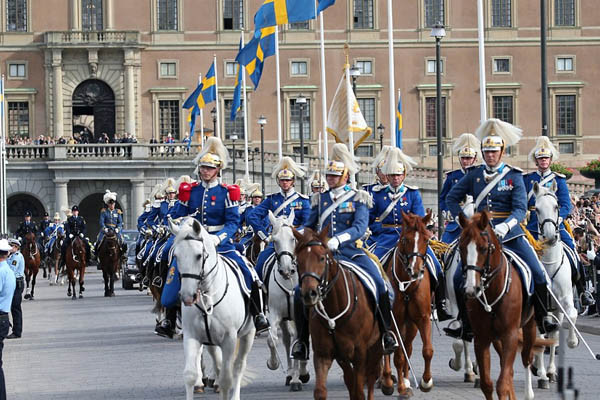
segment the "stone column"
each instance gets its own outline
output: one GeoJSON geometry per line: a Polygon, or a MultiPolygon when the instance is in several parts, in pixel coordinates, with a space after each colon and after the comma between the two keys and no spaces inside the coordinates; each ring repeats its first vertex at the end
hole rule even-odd
{"type": "Polygon", "coordinates": [[[134,51],[131,49],[125,49],[125,64],[124,62],[125,69],[125,130],[129,133],[138,136],[135,129],[135,100],[134,77],[134,66],[135,68],[134,51]]]}
{"type": "Polygon", "coordinates": [[[79,30],[80,23],[79,16],[79,0],[71,0],[70,2],[71,12],[71,16],[70,27],[71,31],[75,31],[79,30]]]}
{"type": "Polygon", "coordinates": [[[131,196],[130,213],[131,227],[136,226],[137,222],[137,217],[143,212],[144,192],[144,180],[131,180],[132,189],[131,196]]]}
{"type": "Polygon", "coordinates": [[[62,53],[60,49],[52,50],[53,87],[53,94],[54,138],[57,139],[63,136],[64,130],[63,97],[62,57],[62,53]]]}
{"type": "Polygon", "coordinates": [[[109,31],[114,29],[113,7],[113,0],[105,0],[105,4],[106,22],[105,30],[109,31]]]}
{"type": "Polygon", "coordinates": [[[67,218],[65,214],[64,216],[63,210],[67,209],[69,208],[68,197],[68,190],[67,188],[68,180],[64,179],[54,179],[55,187],[55,211],[60,213],[61,217],[67,218]]]}

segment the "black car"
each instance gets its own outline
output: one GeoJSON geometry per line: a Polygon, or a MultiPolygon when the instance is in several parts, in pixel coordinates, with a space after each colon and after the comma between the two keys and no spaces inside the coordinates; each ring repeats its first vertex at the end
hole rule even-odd
{"type": "Polygon", "coordinates": [[[122,272],[122,285],[123,289],[128,290],[134,289],[134,285],[136,284],[135,276],[140,272],[136,264],[136,256],[135,241],[130,246],[128,242],[128,250],[127,261],[122,272]]]}

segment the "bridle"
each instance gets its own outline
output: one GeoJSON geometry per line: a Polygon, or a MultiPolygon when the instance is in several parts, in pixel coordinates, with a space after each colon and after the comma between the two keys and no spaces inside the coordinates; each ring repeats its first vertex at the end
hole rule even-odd
{"type": "MultiPolygon", "coordinates": [[[[405,253],[399,250],[398,246],[396,246],[392,255],[393,259],[392,272],[393,270],[394,277],[398,285],[399,291],[404,292],[414,283],[422,280],[424,276],[424,270],[422,267],[417,276],[413,278],[410,266],[410,260],[415,257],[422,259],[424,265],[425,265],[427,256],[426,253],[412,252],[405,253]],[[396,269],[396,255],[403,265],[403,268],[410,280],[402,281],[398,275],[396,269]]],[[[404,247],[407,240],[404,236],[401,240],[404,247]]]]}
{"type": "MultiPolygon", "coordinates": [[[[540,234],[543,234],[543,228],[546,223],[550,223],[554,226],[555,230],[555,234],[553,240],[548,244],[552,245],[558,240],[559,236],[559,229],[560,219],[558,207],[557,207],[556,212],[556,220],[549,218],[547,218],[540,222],[538,220],[538,226],[540,234]]],[[[557,206],[558,206],[558,199],[556,195],[549,191],[536,198],[536,201],[541,198],[545,196],[549,196],[553,198],[556,202],[557,206]]],[[[537,209],[536,212],[537,214],[537,209]]]]}
{"type": "MultiPolygon", "coordinates": [[[[281,264],[282,258],[286,256],[290,257],[292,265],[296,267],[297,266],[297,262],[293,252],[288,251],[286,250],[278,251],[276,247],[275,246],[276,243],[274,241],[273,245],[275,252],[275,257],[278,264],[281,264]]],[[[282,223],[282,226],[278,229],[281,229],[285,227],[293,228],[294,227],[290,224],[286,223],[282,223]]]]}

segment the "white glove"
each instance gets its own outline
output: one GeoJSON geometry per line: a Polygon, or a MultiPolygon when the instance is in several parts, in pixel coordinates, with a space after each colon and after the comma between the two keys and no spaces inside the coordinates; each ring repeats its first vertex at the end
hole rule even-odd
{"type": "Polygon", "coordinates": [[[327,247],[332,251],[336,251],[339,247],[340,243],[338,239],[335,237],[334,237],[327,242],[327,247]]]}
{"type": "Polygon", "coordinates": [[[216,247],[218,247],[221,242],[221,239],[216,235],[210,235],[211,240],[212,239],[215,246],[216,247]]]}
{"type": "Polygon", "coordinates": [[[79,234],[80,238],[84,238],[84,237],[83,233],[81,233],[79,234]]]}
{"type": "Polygon", "coordinates": [[[106,233],[108,232],[108,228],[105,227],[104,230],[105,234],[106,233]]]}
{"type": "Polygon", "coordinates": [[[73,238],[73,234],[69,234],[69,238],[72,239],[73,238]]]}
{"type": "Polygon", "coordinates": [[[115,233],[119,233],[119,228],[115,228],[115,233]]]}
{"type": "Polygon", "coordinates": [[[596,252],[592,249],[591,249],[586,252],[586,255],[589,261],[591,262],[595,259],[596,255],[596,252]]]}
{"type": "Polygon", "coordinates": [[[499,239],[503,239],[508,233],[510,230],[510,228],[508,224],[503,222],[499,224],[494,227],[494,231],[498,237],[499,239]]]}

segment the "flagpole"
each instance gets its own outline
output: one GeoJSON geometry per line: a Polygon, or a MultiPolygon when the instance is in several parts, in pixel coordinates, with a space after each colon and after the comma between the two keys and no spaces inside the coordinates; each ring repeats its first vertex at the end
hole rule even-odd
{"type": "Polygon", "coordinates": [[[5,122],[4,92],[5,94],[4,85],[4,75],[2,73],[0,85],[1,92],[0,93],[0,138],[1,142],[0,147],[0,183],[1,187],[0,194],[0,203],[1,207],[0,218],[1,219],[0,228],[2,234],[8,234],[7,225],[7,211],[6,168],[6,150],[5,127],[4,120],[5,122]]]}
{"type": "Polygon", "coordinates": [[[278,27],[276,24],[275,29],[275,46],[276,68],[276,81],[277,103],[277,125],[278,143],[278,147],[279,159],[283,158],[282,151],[282,126],[281,109],[280,70],[279,46],[278,39],[278,27]]]}
{"type": "Polygon", "coordinates": [[[477,0],[478,18],[478,36],[479,58],[479,70],[480,92],[480,124],[487,119],[486,102],[486,75],[485,70],[484,27],[483,4],[483,0],[477,0]]]}
{"type": "Polygon", "coordinates": [[[394,64],[393,23],[392,4],[392,0],[387,0],[388,34],[388,49],[389,71],[389,123],[391,135],[391,146],[396,147],[395,138],[395,119],[395,101],[394,94],[395,87],[394,64]]]}
{"type": "MultiPolygon", "coordinates": [[[[200,108],[200,126],[201,124],[200,131],[201,138],[200,142],[203,147],[204,144],[204,128],[203,123],[204,125],[203,114],[203,108],[200,108]]],[[[198,80],[198,85],[200,85],[202,81],[201,77],[201,73],[199,73],[198,80]]]]}
{"type": "Polygon", "coordinates": [[[215,85],[215,90],[216,96],[215,100],[216,104],[215,109],[216,107],[216,116],[217,122],[216,127],[216,131],[215,133],[217,137],[221,138],[220,131],[220,108],[219,104],[218,83],[218,70],[216,62],[216,54],[214,54],[214,58],[213,63],[214,67],[215,85]]]}
{"type": "MultiPolygon", "coordinates": [[[[398,119],[398,124],[396,136],[399,132],[400,133],[399,137],[396,137],[397,141],[396,141],[395,145],[401,149],[402,149],[403,145],[402,140],[402,135],[403,121],[402,119],[398,119]],[[400,141],[398,144],[398,140],[400,141]]],[[[398,102],[400,105],[401,99],[401,89],[398,89],[398,102]]],[[[402,116],[402,110],[397,110],[400,111],[400,118],[404,117],[402,116]]]]}
{"type": "Polygon", "coordinates": [[[323,150],[324,161],[324,165],[327,166],[328,162],[328,146],[327,123],[327,111],[326,80],[325,57],[324,32],[324,22],[323,11],[319,12],[320,36],[320,50],[321,72],[322,112],[322,132],[324,135],[323,141],[324,145],[323,150]]]}
{"type": "MultiPolygon", "coordinates": [[[[242,65],[238,63],[238,68],[242,69],[242,87],[243,103],[242,101],[244,116],[243,114],[244,124],[244,134],[245,156],[245,177],[246,181],[250,181],[249,174],[249,165],[248,142],[248,127],[247,108],[246,85],[246,73],[245,69],[242,65]]],[[[242,26],[241,33],[241,50],[244,46],[244,30],[242,26]]]]}

